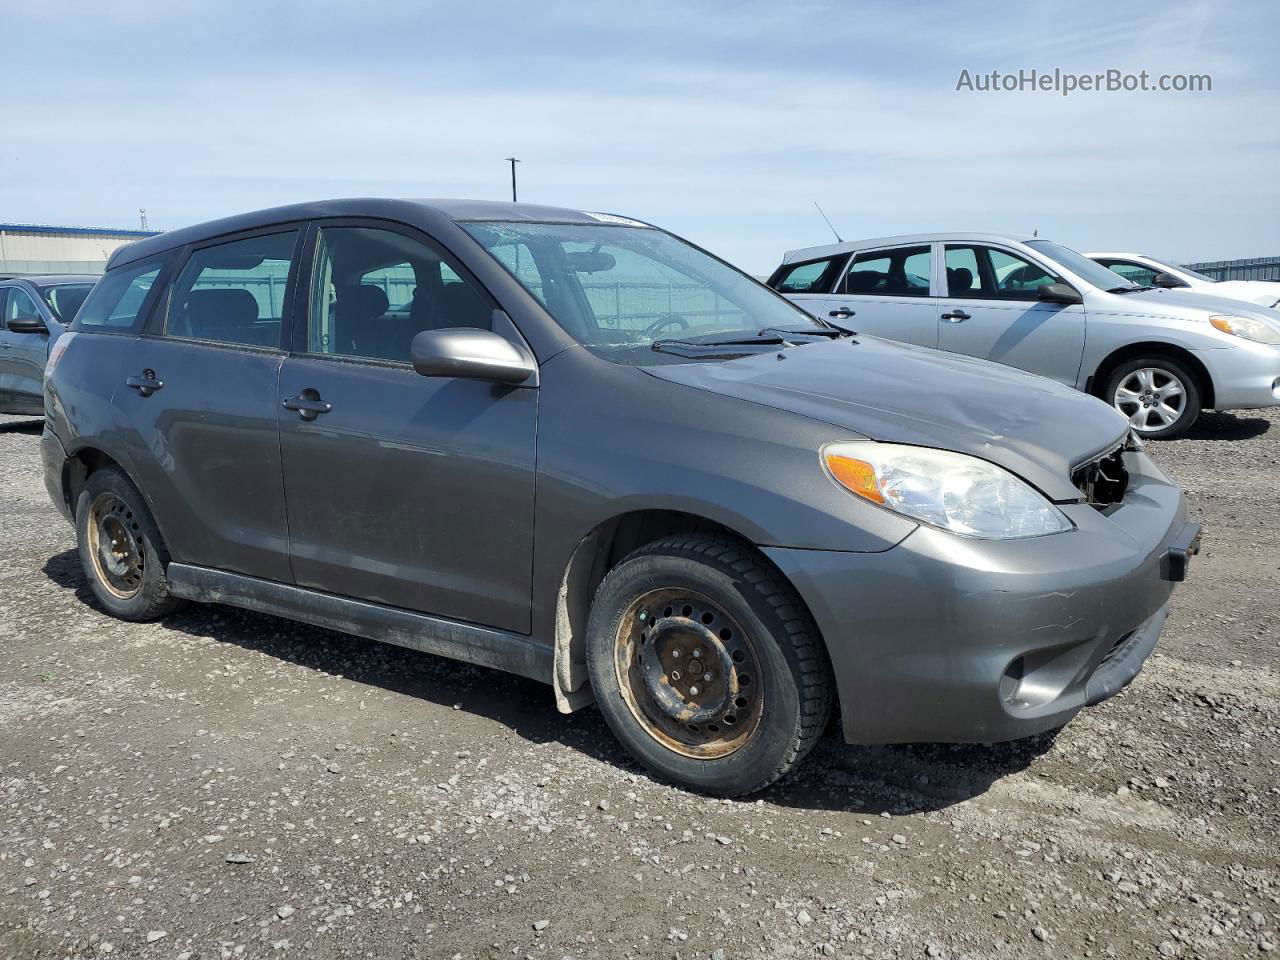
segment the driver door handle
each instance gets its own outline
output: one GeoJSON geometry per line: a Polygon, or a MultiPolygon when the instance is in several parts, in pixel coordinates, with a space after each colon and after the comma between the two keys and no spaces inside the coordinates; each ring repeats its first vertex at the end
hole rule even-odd
{"type": "Polygon", "coordinates": [[[333,409],[331,404],[321,399],[318,391],[312,388],[305,388],[299,396],[283,399],[282,404],[285,409],[298,412],[301,419],[307,421],[315,420],[318,415],[329,412],[333,409]]]}
{"type": "Polygon", "coordinates": [[[958,309],[953,311],[941,314],[941,319],[951,323],[958,323],[970,319],[970,314],[962,310],[958,309]]]}
{"type": "Polygon", "coordinates": [[[164,386],[164,382],[156,378],[155,370],[145,369],[141,375],[128,377],[125,382],[127,386],[136,390],[142,397],[149,397],[164,386]]]}
{"type": "Polygon", "coordinates": [[[829,316],[834,318],[845,319],[849,318],[855,315],[856,312],[846,307],[840,307],[829,312],[829,316]]]}

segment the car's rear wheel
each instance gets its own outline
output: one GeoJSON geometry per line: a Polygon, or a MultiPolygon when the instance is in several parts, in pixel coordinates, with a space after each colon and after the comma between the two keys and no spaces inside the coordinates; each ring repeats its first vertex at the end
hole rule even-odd
{"type": "Polygon", "coordinates": [[[1169,357],[1152,356],[1135,358],[1122,363],[1111,372],[1104,388],[1104,397],[1129,420],[1134,430],[1145,439],[1172,439],[1188,431],[1200,414],[1201,396],[1197,378],[1181,363],[1169,357]]]}
{"type": "Polygon", "coordinates": [[[743,795],[763,788],[791,770],[815,744],[828,720],[833,696],[830,668],[816,627],[799,597],[764,558],[748,545],[728,538],[689,535],[671,537],[638,549],[610,571],[596,592],[589,619],[587,645],[588,665],[597,701],[614,734],[641,763],[664,778],[698,791],[725,796],[743,795]]]}
{"type": "Polygon", "coordinates": [[[185,601],[171,595],[166,574],[169,558],[154,522],[139,492],[118,468],[107,467],[90,474],[77,501],[76,520],[79,553],[86,577],[97,600],[111,614],[125,620],[142,621],[157,619],[179,608],[185,601]]]}

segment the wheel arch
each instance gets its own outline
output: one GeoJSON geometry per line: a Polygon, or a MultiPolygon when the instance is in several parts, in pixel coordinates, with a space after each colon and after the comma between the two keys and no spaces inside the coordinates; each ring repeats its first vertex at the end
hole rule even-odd
{"type": "Polygon", "coordinates": [[[144,487],[139,483],[125,462],[98,446],[87,444],[78,447],[68,454],[62,468],[62,493],[74,523],[76,507],[80,494],[92,473],[110,467],[118,469],[140,494],[147,508],[165,546],[169,550],[169,541],[164,525],[144,487]]]}
{"type": "Polygon", "coordinates": [[[554,664],[553,684],[558,709],[566,714],[594,702],[586,665],[586,629],[592,601],[599,585],[611,569],[637,548],[676,533],[689,533],[729,537],[757,552],[763,560],[776,570],[779,580],[789,583],[788,578],[757,548],[750,538],[724,524],[696,514],[671,509],[637,509],[617,515],[599,523],[578,543],[563,570],[555,605],[554,664]]]}
{"type": "Polygon", "coordinates": [[[1103,394],[1107,378],[1122,362],[1142,356],[1160,356],[1167,357],[1185,365],[1196,378],[1201,395],[1201,409],[1213,409],[1216,402],[1212,378],[1206,366],[1191,350],[1170,343],[1157,341],[1140,341],[1119,347],[1102,360],[1089,380],[1087,392],[1107,401],[1103,394]]]}

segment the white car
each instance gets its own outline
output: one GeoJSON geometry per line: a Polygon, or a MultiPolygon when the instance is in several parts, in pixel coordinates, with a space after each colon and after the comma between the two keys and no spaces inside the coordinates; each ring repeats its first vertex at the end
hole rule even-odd
{"type": "Polygon", "coordinates": [[[1173,265],[1142,254],[1122,252],[1100,252],[1084,254],[1122,277],[1140,285],[1179,289],[1184,292],[1244,301],[1259,306],[1280,309],[1280,280],[1218,280],[1185,267],[1173,265]]]}

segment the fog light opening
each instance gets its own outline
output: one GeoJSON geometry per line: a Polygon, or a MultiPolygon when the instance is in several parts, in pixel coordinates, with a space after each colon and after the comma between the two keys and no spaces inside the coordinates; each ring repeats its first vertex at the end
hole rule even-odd
{"type": "Polygon", "coordinates": [[[1272,387],[1272,393],[1274,398],[1280,400],[1280,377],[1278,377],[1273,380],[1272,387]]]}

